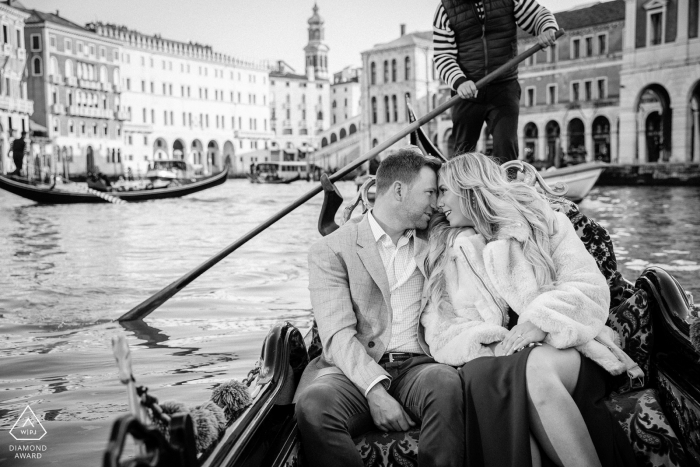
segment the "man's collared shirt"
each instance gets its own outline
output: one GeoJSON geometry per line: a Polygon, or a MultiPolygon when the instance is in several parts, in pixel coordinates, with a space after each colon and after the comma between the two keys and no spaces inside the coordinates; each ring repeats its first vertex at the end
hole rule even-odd
{"type": "Polygon", "coordinates": [[[418,268],[415,260],[414,243],[415,230],[406,230],[395,245],[376,220],[370,210],[368,219],[389,282],[391,307],[392,311],[391,338],[386,352],[401,352],[424,353],[419,343],[417,333],[424,277],[418,268]]]}

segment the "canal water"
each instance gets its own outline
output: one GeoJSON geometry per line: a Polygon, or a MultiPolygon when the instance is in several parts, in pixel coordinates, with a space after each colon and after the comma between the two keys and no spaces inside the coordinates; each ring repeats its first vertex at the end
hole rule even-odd
{"type": "MultiPolygon", "coordinates": [[[[286,185],[252,185],[246,181],[232,180],[222,186],[180,199],[119,205],[40,206],[0,191],[0,465],[46,465],[99,466],[112,421],[127,410],[125,390],[118,381],[110,344],[112,335],[125,334],[130,344],[135,378],[162,401],[180,401],[194,406],[207,400],[214,385],[232,378],[243,379],[259,355],[263,337],[273,323],[285,319],[304,329],[309,326],[311,315],[307,288],[306,251],[319,236],[316,228],[322,197],[316,197],[214,267],[142,322],[125,327],[110,321],[202,262],[313,187],[305,182],[286,185]],[[48,433],[38,444],[45,446],[41,459],[14,460],[13,446],[20,444],[8,432],[29,403],[48,433]]],[[[639,187],[597,187],[581,205],[582,211],[604,224],[612,234],[620,268],[631,281],[649,264],[658,264],[670,270],[689,291],[700,297],[700,188],[639,187]]],[[[354,193],[354,183],[339,183],[340,190],[347,198],[354,193]]]]}

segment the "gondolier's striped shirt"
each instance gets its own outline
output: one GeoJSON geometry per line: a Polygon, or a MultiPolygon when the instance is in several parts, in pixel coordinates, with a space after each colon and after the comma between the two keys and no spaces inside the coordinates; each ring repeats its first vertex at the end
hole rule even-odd
{"type": "MultiPolygon", "coordinates": [[[[441,79],[455,90],[467,79],[457,63],[457,48],[454,32],[451,28],[447,14],[441,1],[434,15],[433,28],[434,61],[441,79]]],[[[514,14],[516,22],[523,30],[533,35],[537,35],[548,29],[558,30],[558,26],[553,14],[534,0],[514,0],[514,14]]],[[[475,5],[481,22],[484,16],[483,2],[479,1],[475,5]]]]}

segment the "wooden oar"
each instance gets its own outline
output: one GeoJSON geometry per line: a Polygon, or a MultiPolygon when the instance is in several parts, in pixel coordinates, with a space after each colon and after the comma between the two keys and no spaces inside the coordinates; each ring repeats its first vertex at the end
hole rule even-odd
{"type": "MultiPolygon", "coordinates": [[[[118,322],[144,318],[195,279],[253,238],[309,200],[322,191],[323,187],[320,184],[283,209],[200,265],[118,318],[118,322]]],[[[455,96],[429,112],[365,154],[342,168],[329,177],[330,182],[337,181],[361,165],[370,160],[406,136],[456,104],[462,98],[455,96]]],[[[474,84],[480,89],[543,48],[539,43],[506,63],[474,84]]],[[[557,39],[564,34],[563,29],[556,32],[557,39]]]]}

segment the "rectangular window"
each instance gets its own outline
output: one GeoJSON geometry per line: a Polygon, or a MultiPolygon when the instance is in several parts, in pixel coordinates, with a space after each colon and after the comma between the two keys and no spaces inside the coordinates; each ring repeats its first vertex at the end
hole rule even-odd
{"type": "Polygon", "coordinates": [[[605,55],[608,53],[607,48],[607,34],[599,34],[598,37],[598,51],[599,55],[605,55]]]}
{"type": "Polygon", "coordinates": [[[145,93],[146,91],[146,82],[142,80],[141,83],[141,91],[145,93]]]}
{"type": "Polygon", "coordinates": [[[3,24],[2,29],[3,27],[3,39],[4,43],[9,43],[9,30],[8,26],[3,24]]]}
{"type": "Polygon", "coordinates": [[[147,109],[144,108],[143,111],[143,123],[147,123],[147,109]]]}
{"type": "Polygon", "coordinates": [[[535,104],[535,88],[533,87],[528,87],[526,91],[526,106],[529,107],[533,107],[535,104]]]}
{"type": "Polygon", "coordinates": [[[557,61],[557,44],[555,43],[546,49],[547,57],[547,62],[549,63],[553,63],[557,61]]]}
{"type": "Polygon", "coordinates": [[[571,53],[571,57],[572,59],[576,59],[580,58],[580,40],[578,39],[573,39],[571,42],[572,51],[571,53]]]}
{"type": "Polygon", "coordinates": [[[168,115],[167,111],[164,110],[164,125],[167,125],[168,123],[168,115]]]}
{"type": "MultiPolygon", "coordinates": [[[[31,50],[34,51],[41,51],[41,36],[38,34],[33,34],[30,36],[31,40],[31,50]]],[[[4,33],[5,43],[9,43],[9,39],[7,33],[5,33],[6,26],[3,25],[3,29],[4,33]]]]}
{"type": "Polygon", "coordinates": [[[106,49],[104,47],[100,47],[100,58],[105,59],[106,59],[106,49]]]}
{"type": "Polygon", "coordinates": [[[155,111],[153,108],[151,111],[151,123],[155,124],[155,111]]]}
{"type": "Polygon", "coordinates": [[[591,37],[586,37],[585,40],[585,57],[589,57],[593,56],[593,38],[591,37]]]}
{"type": "Polygon", "coordinates": [[[572,92],[571,101],[574,102],[578,102],[580,97],[579,92],[579,83],[577,82],[573,82],[572,85],[572,92]]]}
{"type": "Polygon", "coordinates": [[[689,0],[689,4],[688,33],[689,38],[697,38],[699,34],[700,10],[700,0],[689,0]]]}
{"type": "Polygon", "coordinates": [[[50,35],[50,45],[51,49],[56,49],[57,45],[57,41],[56,36],[50,35]]]}
{"type": "Polygon", "coordinates": [[[71,53],[72,51],[72,41],[68,39],[65,39],[64,42],[64,46],[65,50],[67,53],[71,53]]]}
{"type": "Polygon", "coordinates": [[[163,83],[162,85],[162,89],[163,95],[166,95],[167,94],[166,90],[167,92],[167,87],[166,83],[163,83]]]}
{"type": "Polygon", "coordinates": [[[606,79],[604,78],[598,78],[597,83],[598,99],[603,99],[607,98],[607,92],[606,79]]]}
{"type": "Polygon", "coordinates": [[[130,78],[127,78],[126,81],[126,86],[127,90],[130,90],[131,88],[130,83],[131,85],[131,81],[130,78]]]}
{"type": "Polygon", "coordinates": [[[151,94],[155,94],[155,86],[154,82],[151,82],[150,85],[150,90],[151,94]]]}
{"type": "Polygon", "coordinates": [[[19,29],[17,29],[16,32],[16,39],[17,47],[19,48],[23,48],[22,41],[22,31],[19,29]]]}
{"type": "Polygon", "coordinates": [[[592,99],[592,81],[588,80],[584,82],[584,100],[587,101],[591,101],[592,99]]]}
{"type": "Polygon", "coordinates": [[[94,45],[90,45],[89,48],[89,55],[94,56],[95,56],[95,47],[94,45]]]}
{"type": "Polygon", "coordinates": [[[547,87],[548,92],[547,95],[547,104],[550,105],[556,104],[558,99],[557,98],[557,84],[549,84],[547,87]]]}
{"type": "Polygon", "coordinates": [[[659,12],[650,15],[651,29],[651,45],[660,45],[663,41],[662,35],[663,27],[663,14],[659,12]]]}

